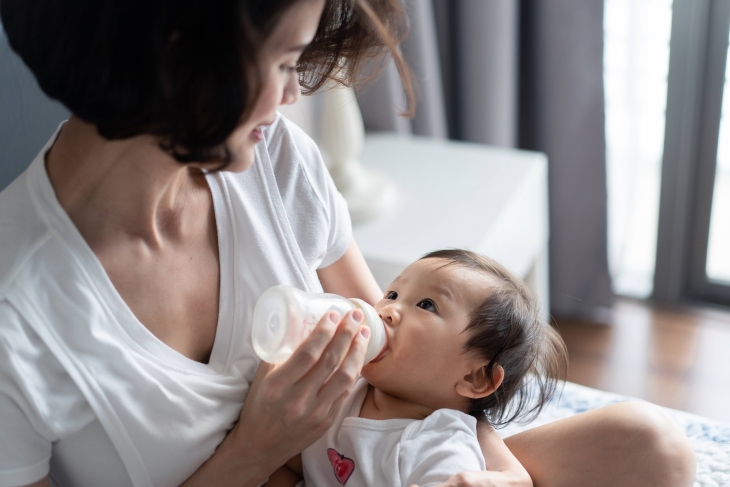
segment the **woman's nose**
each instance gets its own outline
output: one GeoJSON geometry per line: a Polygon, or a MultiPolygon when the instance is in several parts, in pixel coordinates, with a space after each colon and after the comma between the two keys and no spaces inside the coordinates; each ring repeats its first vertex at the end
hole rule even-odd
{"type": "Polygon", "coordinates": [[[290,105],[296,103],[299,99],[301,95],[301,88],[299,82],[298,75],[294,74],[286,84],[283,90],[281,105],[290,105]]]}

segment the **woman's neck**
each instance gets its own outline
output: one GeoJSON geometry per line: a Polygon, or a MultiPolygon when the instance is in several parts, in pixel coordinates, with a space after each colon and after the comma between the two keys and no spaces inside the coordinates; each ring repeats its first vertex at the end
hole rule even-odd
{"type": "Polygon", "coordinates": [[[389,394],[369,384],[366,397],[363,402],[359,416],[363,418],[380,420],[391,419],[414,419],[421,420],[426,418],[436,410],[425,405],[410,401],[405,400],[389,394]]]}
{"type": "Polygon", "coordinates": [[[74,116],[65,125],[46,157],[47,172],[59,202],[90,245],[107,237],[118,236],[120,231],[144,241],[152,247],[160,247],[165,240],[183,238],[189,218],[183,218],[183,211],[193,195],[200,194],[201,189],[209,190],[200,169],[182,166],[160,149],[155,139],[150,136],[138,136],[127,139],[110,141],[100,136],[94,126],[86,123],[74,116]]]}

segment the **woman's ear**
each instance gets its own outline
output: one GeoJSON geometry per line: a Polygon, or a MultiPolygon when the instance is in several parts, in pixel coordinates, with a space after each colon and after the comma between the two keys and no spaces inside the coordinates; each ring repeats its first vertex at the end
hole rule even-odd
{"type": "Polygon", "coordinates": [[[504,378],[504,370],[501,365],[495,364],[492,370],[492,377],[490,382],[487,372],[487,364],[482,364],[465,375],[456,385],[456,389],[457,393],[466,398],[476,399],[485,397],[493,393],[501,384],[504,378]]]}

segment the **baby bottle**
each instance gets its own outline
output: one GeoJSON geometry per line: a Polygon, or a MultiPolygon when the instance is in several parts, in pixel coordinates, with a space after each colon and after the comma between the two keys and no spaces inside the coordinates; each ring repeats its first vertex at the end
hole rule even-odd
{"type": "Polygon", "coordinates": [[[275,364],[281,363],[290,357],[299,344],[309,335],[320,320],[327,312],[336,311],[342,318],[349,310],[360,309],[364,316],[363,322],[370,328],[371,334],[365,358],[366,364],[379,355],[386,343],[384,324],[373,307],[359,299],[348,299],[334,294],[320,293],[307,293],[287,285],[277,285],[266,290],[260,297],[255,306],[253,320],[253,344],[256,354],[264,361],[275,364]]]}

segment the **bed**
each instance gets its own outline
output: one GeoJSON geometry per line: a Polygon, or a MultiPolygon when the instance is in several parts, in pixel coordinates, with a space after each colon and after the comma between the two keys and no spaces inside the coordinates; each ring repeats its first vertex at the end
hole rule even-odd
{"type": "MultiPolygon", "coordinates": [[[[666,408],[678,424],[683,428],[693,447],[697,458],[697,470],[694,487],[713,487],[730,486],[730,427],[696,415],[666,408]]],[[[560,397],[545,408],[535,420],[525,425],[512,424],[499,431],[503,437],[582,412],[613,403],[632,399],[625,396],[609,393],[567,382],[560,397]]]]}

